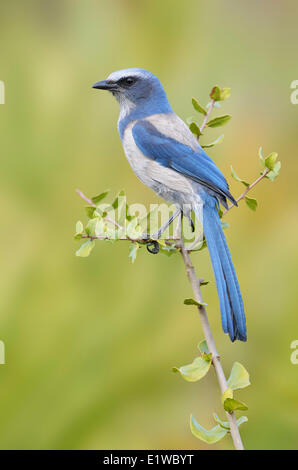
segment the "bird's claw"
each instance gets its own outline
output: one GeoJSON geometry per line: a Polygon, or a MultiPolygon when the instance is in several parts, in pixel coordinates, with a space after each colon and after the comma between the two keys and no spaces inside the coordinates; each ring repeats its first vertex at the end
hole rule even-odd
{"type": "Polygon", "coordinates": [[[158,241],[154,240],[148,242],[146,246],[149,253],[154,254],[158,254],[159,252],[159,245],[158,241]]]}

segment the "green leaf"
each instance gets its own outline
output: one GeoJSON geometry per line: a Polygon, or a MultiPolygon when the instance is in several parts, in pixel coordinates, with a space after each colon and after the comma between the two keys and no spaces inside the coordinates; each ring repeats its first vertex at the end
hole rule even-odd
{"type": "Polygon", "coordinates": [[[81,239],[84,231],[84,227],[82,222],[80,221],[79,220],[76,224],[76,231],[74,237],[76,240],[81,239]]]}
{"type": "Polygon", "coordinates": [[[79,220],[76,224],[76,235],[78,234],[82,234],[84,230],[84,227],[82,222],[80,221],[79,220]]]}
{"type": "Polygon", "coordinates": [[[131,260],[133,264],[136,259],[137,253],[140,247],[140,245],[138,243],[134,242],[130,244],[129,251],[129,257],[131,260]]]}
{"type": "MultiPolygon", "coordinates": [[[[98,237],[103,236],[108,236],[107,229],[107,225],[102,218],[97,218],[95,219],[91,219],[96,221],[94,227],[94,236],[98,237]]],[[[114,228],[113,230],[113,235],[114,233],[114,228]]]]}
{"type": "Polygon", "coordinates": [[[184,379],[189,382],[195,382],[201,379],[206,375],[209,370],[212,362],[201,357],[196,357],[192,363],[178,368],[174,367],[173,370],[175,372],[179,372],[184,379]]]}
{"type": "Polygon", "coordinates": [[[275,163],[274,168],[274,169],[267,174],[266,177],[267,178],[272,182],[279,176],[281,166],[281,162],[279,161],[275,163]]]}
{"type": "Polygon", "coordinates": [[[210,352],[208,348],[206,340],[201,341],[198,345],[198,349],[201,351],[202,355],[204,353],[208,355],[209,353],[210,355],[210,352]]]}
{"type": "Polygon", "coordinates": [[[241,416],[240,418],[236,420],[237,425],[238,427],[242,424],[248,421],[248,418],[245,416],[241,416]]]}
{"type": "Polygon", "coordinates": [[[261,146],[259,149],[258,155],[259,153],[259,160],[262,167],[265,168],[265,162],[263,156],[263,151],[261,146]]]}
{"type": "Polygon", "coordinates": [[[121,190],[117,195],[113,202],[112,201],[112,206],[115,210],[116,209],[119,207],[119,200],[122,201],[122,200],[125,196],[125,194],[124,190],[121,190]]]}
{"type": "MultiPolygon", "coordinates": [[[[213,413],[213,416],[216,422],[222,427],[227,430],[230,430],[230,426],[228,422],[220,420],[220,419],[216,413],[213,413]]],[[[236,422],[238,427],[242,424],[248,421],[248,418],[245,416],[241,416],[236,422]]]]}
{"type": "Polygon", "coordinates": [[[204,286],[209,284],[210,281],[200,281],[200,286],[204,286]]]}
{"type": "Polygon", "coordinates": [[[225,400],[228,398],[232,399],[233,397],[233,390],[229,387],[228,387],[223,394],[221,398],[222,403],[224,404],[225,400]]]}
{"type": "Polygon", "coordinates": [[[81,245],[81,246],[76,252],[76,256],[81,257],[88,257],[90,254],[95,245],[95,244],[94,240],[88,240],[88,241],[81,245]]]}
{"type": "Polygon", "coordinates": [[[208,114],[207,113],[207,111],[203,108],[205,107],[201,106],[195,98],[192,98],[192,104],[195,110],[200,113],[204,115],[208,114]]]}
{"type": "Polygon", "coordinates": [[[96,196],[91,198],[92,202],[95,204],[97,204],[108,195],[109,191],[105,191],[107,192],[104,192],[96,196]]]}
{"type": "Polygon", "coordinates": [[[228,412],[230,413],[237,410],[241,410],[244,411],[248,409],[247,405],[243,403],[232,398],[227,398],[224,402],[224,409],[228,412]]]}
{"type": "Polygon", "coordinates": [[[258,204],[256,199],[250,198],[246,196],[245,197],[245,201],[247,205],[252,211],[256,211],[258,204]]]}
{"type": "Polygon", "coordinates": [[[222,101],[230,97],[231,93],[231,89],[229,88],[223,88],[222,90],[221,88],[220,96],[220,100],[222,101]]]}
{"type": "Polygon", "coordinates": [[[96,207],[92,206],[85,206],[85,210],[87,214],[88,218],[90,218],[90,219],[94,217],[94,213],[96,209],[96,207]]]}
{"type": "Polygon", "coordinates": [[[142,227],[139,224],[139,222],[137,218],[135,216],[128,224],[126,230],[127,236],[132,239],[137,239],[141,238],[143,231],[142,227]]]}
{"type": "Polygon", "coordinates": [[[230,120],[232,116],[230,115],[224,115],[215,118],[207,122],[206,126],[209,127],[213,128],[225,125],[230,120]]]}
{"type": "Polygon", "coordinates": [[[270,170],[274,170],[274,168],[278,155],[275,151],[265,158],[265,166],[270,170]]]}
{"type": "Polygon", "coordinates": [[[220,99],[220,88],[218,86],[214,86],[211,91],[210,96],[210,98],[216,100],[214,101],[219,101],[220,99]]]}
{"type": "Polygon", "coordinates": [[[160,240],[159,239],[160,248],[159,252],[169,257],[176,253],[179,253],[179,251],[176,247],[172,246],[164,246],[162,245],[160,240]]]}
{"type": "Polygon", "coordinates": [[[220,419],[216,413],[213,413],[214,420],[224,429],[226,429],[228,431],[230,430],[230,426],[228,422],[220,420],[220,419]]]}
{"type": "Polygon", "coordinates": [[[202,307],[207,305],[207,304],[203,302],[201,303],[191,298],[186,298],[188,299],[185,299],[183,303],[186,305],[194,305],[200,308],[202,308],[202,307]]]}
{"type": "Polygon", "coordinates": [[[231,164],[231,174],[234,179],[238,182],[240,182],[245,185],[244,186],[248,187],[251,184],[241,179],[235,172],[231,164]]]}
{"type": "Polygon", "coordinates": [[[202,340],[198,345],[198,348],[200,351],[202,355],[202,359],[203,359],[206,361],[211,362],[212,360],[212,353],[209,351],[206,340],[202,340]]]}
{"type": "Polygon", "coordinates": [[[270,181],[274,181],[279,174],[281,166],[281,162],[280,161],[276,161],[278,157],[278,155],[275,151],[270,154],[265,158],[263,156],[262,147],[260,147],[259,150],[259,158],[262,168],[266,171],[270,170],[266,175],[266,176],[270,181]]]}
{"type": "Polygon", "coordinates": [[[202,134],[199,127],[196,122],[191,122],[191,125],[190,123],[189,128],[194,135],[198,136],[198,137],[202,135],[202,134]]]}
{"type": "Polygon", "coordinates": [[[94,211],[93,214],[93,218],[98,217],[105,217],[107,216],[107,212],[111,209],[111,206],[106,207],[105,210],[103,210],[98,206],[97,206],[94,211]]]}
{"type": "MultiPolygon", "coordinates": [[[[99,222],[102,222],[102,219],[99,217],[95,217],[91,219],[90,218],[86,226],[85,230],[87,235],[89,235],[92,237],[101,235],[102,233],[99,233],[99,230],[95,228],[97,227],[99,222]]],[[[103,230],[101,231],[103,232],[103,230]]]]}
{"type": "Polygon", "coordinates": [[[231,89],[229,88],[225,88],[221,89],[217,86],[214,86],[210,94],[211,99],[213,99],[216,101],[222,101],[230,97],[231,93],[231,89]]]}
{"type": "Polygon", "coordinates": [[[193,435],[197,438],[209,444],[213,444],[219,441],[227,434],[228,430],[223,428],[219,425],[216,426],[210,430],[207,430],[197,423],[197,422],[193,415],[191,415],[190,420],[190,428],[193,435]]]}
{"type": "Polygon", "coordinates": [[[202,148],[209,148],[213,147],[218,144],[222,142],[224,138],[224,134],[221,135],[214,141],[209,144],[206,144],[202,145],[202,148]]]}
{"type": "Polygon", "coordinates": [[[125,226],[126,222],[129,218],[127,217],[128,207],[126,200],[125,192],[122,189],[117,195],[113,202],[112,203],[112,208],[116,211],[117,209],[117,212],[115,216],[117,220],[116,220],[121,226],[125,226]]]}
{"type": "Polygon", "coordinates": [[[118,225],[125,226],[126,224],[128,219],[127,215],[128,207],[125,201],[125,200],[124,196],[123,199],[121,199],[119,203],[119,207],[117,209],[118,211],[117,216],[118,214],[117,221],[120,224],[118,225]]]}
{"type": "Polygon", "coordinates": [[[237,362],[236,361],[233,365],[230,376],[227,383],[228,383],[228,387],[233,390],[241,389],[246,387],[250,385],[249,375],[247,371],[241,363],[237,362]]]}

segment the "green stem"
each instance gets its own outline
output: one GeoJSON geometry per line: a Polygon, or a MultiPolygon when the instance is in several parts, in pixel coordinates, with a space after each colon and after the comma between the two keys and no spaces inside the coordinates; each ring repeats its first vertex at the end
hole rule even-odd
{"type": "MultiPolygon", "coordinates": [[[[196,275],[195,270],[190,258],[189,252],[185,249],[182,237],[180,250],[185,266],[188,278],[192,287],[195,299],[200,305],[198,311],[208,348],[212,355],[212,361],[220,388],[222,394],[226,391],[228,387],[224,372],[221,364],[220,359],[212,333],[206,311],[203,302],[200,286],[200,281],[196,275]]],[[[244,450],[244,448],[234,412],[230,413],[226,412],[228,421],[230,426],[230,433],[236,450],[244,450]]]]}

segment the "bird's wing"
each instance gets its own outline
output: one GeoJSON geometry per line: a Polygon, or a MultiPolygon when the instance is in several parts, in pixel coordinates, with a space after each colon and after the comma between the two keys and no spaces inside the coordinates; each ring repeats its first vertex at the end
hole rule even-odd
{"type": "Polygon", "coordinates": [[[159,132],[151,123],[145,120],[138,120],[132,129],[132,135],[137,146],[145,156],[157,162],[164,167],[172,169],[196,182],[210,189],[219,196],[230,199],[235,204],[236,202],[230,193],[228,184],[222,173],[211,159],[199,145],[198,151],[194,151],[191,147],[180,142],[159,132]]]}

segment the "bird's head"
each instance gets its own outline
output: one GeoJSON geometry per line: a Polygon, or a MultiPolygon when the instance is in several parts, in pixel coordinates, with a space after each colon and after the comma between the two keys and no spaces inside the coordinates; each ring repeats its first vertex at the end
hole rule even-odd
{"type": "Polygon", "coordinates": [[[121,108],[125,109],[127,113],[138,107],[142,108],[150,106],[152,107],[157,106],[160,108],[161,106],[170,107],[164,90],[158,78],[152,73],[143,69],[131,68],[114,72],[105,80],[96,83],[91,87],[93,88],[110,91],[116,98],[119,103],[121,108]]]}

